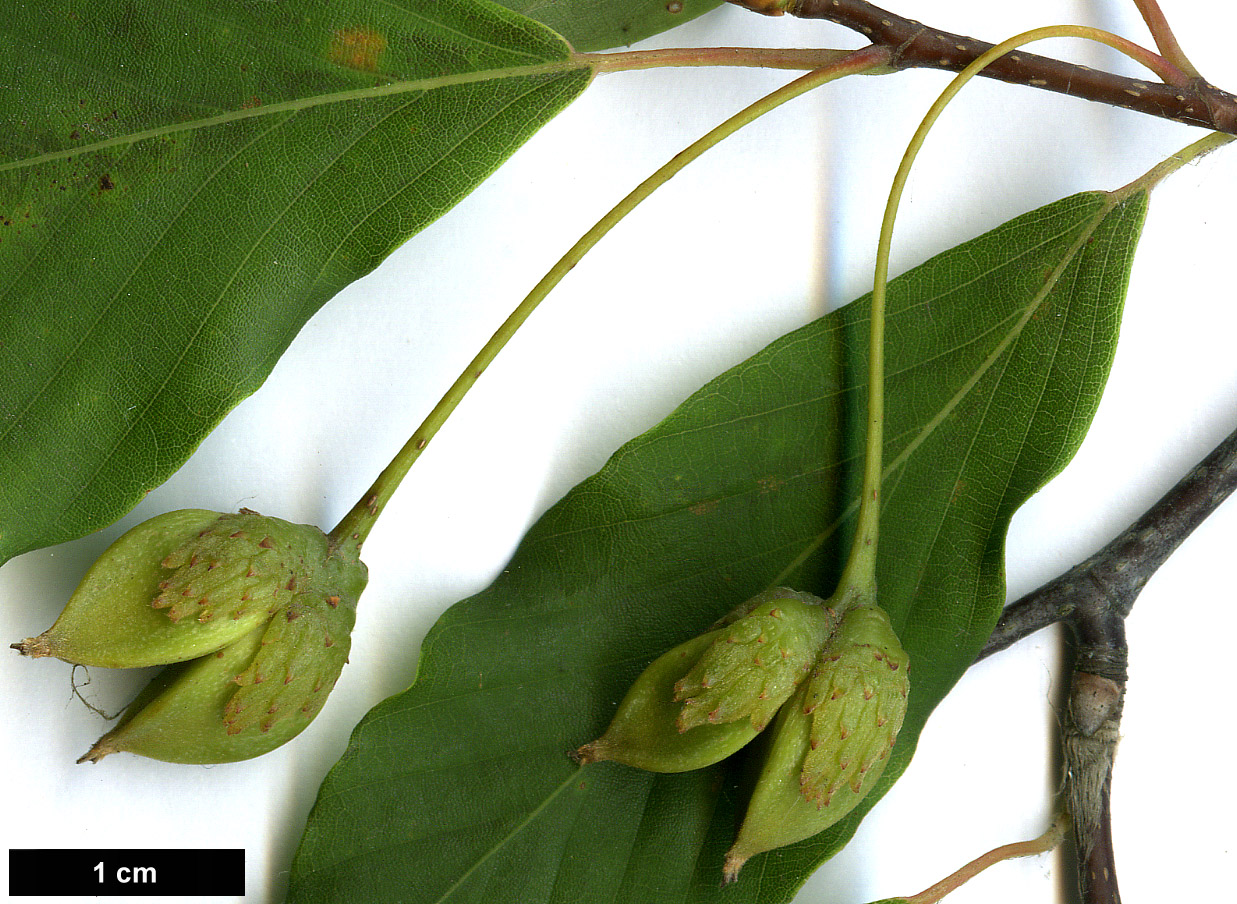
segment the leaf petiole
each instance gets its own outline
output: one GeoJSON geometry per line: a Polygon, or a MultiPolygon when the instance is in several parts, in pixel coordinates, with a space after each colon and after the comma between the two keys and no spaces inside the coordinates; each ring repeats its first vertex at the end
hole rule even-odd
{"type": "Polygon", "coordinates": [[[574,54],[573,61],[589,64],[596,73],[630,71],[654,68],[721,66],[799,70],[817,70],[839,63],[851,55],[854,51],[833,49],[762,48],[734,47],[694,48],[689,47],[648,50],[574,54]]]}
{"type": "Polygon", "coordinates": [[[1194,79],[1202,79],[1201,75],[1181,48],[1165,16],[1156,0],[1133,0],[1143,18],[1164,59],[1179,70],[1182,76],[1181,81],[1170,81],[1166,79],[1170,84],[1183,85],[1194,79]]]}

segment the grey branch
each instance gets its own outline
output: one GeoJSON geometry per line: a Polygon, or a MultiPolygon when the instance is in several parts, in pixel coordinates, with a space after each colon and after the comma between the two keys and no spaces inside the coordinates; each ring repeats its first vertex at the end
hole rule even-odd
{"type": "MultiPolygon", "coordinates": [[[[1237,488],[1237,431],[1232,433],[1145,513],[1103,549],[1063,575],[1046,584],[1007,607],[977,659],[982,659],[1049,625],[1062,621],[1076,621],[1085,616],[1089,644],[1108,647],[1103,634],[1113,631],[1100,622],[1127,616],[1146,582],[1191,533],[1237,488]]],[[[1113,672],[1113,668],[1097,660],[1088,664],[1101,675],[1113,672]]],[[[1123,664],[1109,677],[1124,680],[1123,664]]],[[[1093,661],[1098,654],[1088,654],[1093,661]]]]}
{"type": "Polygon", "coordinates": [[[1112,842],[1110,809],[1111,775],[1124,699],[1128,653],[1124,623],[1146,582],[1201,522],[1237,488],[1237,434],[1236,430],[1141,517],[1102,550],[1073,569],[1007,607],[978,658],[985,657],[1050,624],[1063,620],[1072,627],[1076,642],[1076,655],[1063,731],[1064,769],[1079,861],[1079,882],[1085,904],[1120,904],[1112,842]]]}

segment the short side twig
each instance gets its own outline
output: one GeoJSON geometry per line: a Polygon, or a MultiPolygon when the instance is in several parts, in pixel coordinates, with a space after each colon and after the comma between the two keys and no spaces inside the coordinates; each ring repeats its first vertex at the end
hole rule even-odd
{"type": "Polygon", "coordinates": [[[1067,813],[1060,813],[1046,832],[1035,839],[1003,845],[973,860],[941,881],[919,893],[904,899],[907,904],[935,904],[949,894],[983,871],[996,864],[1014,858],[1032,856],[1050,851],[1063,841],[1070,821],[1067,813]]]}

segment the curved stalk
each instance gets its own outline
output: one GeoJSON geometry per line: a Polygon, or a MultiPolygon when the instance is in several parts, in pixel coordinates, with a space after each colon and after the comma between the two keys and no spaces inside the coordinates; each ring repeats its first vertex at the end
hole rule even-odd
{"type": "Polygon", "coordinates": [[[1070,25],[1043,27],[1026,31],[988,49],[962,70],[949,84],[929,109],[911,139],[893,179],[883,217],[878,243],[870,315],[868,394],[864,468],[857,527],[839,588],[841,592],[874,597],[881,486],[883,474],[884,372],[884,335],[886,290],[889,260],[894,224],[911,168],[928,134],[945,109],[967,83],[990,64],[1022,46],[1049,38],[1078,37],[1105,44],[1141,62],[1146,62],[1144,52],[1124,39],[1096,28],[1070,25]]]}
{"type": "MultiPolygon", "coordinates": [[[[912,164],[936,120],[964,85],[990,63],[1025,44],[1056,37],[1077,37],[1099,41],[1122,51],[1124,42],[1101,30],[1077,26],[1053,26],[1029,30],[991,48],[968,65],[937,98],[913,136],[894,178],[881,227],[871,307],[872,360],[869,369],[869,416],[864,477],[858,524],[840,593],[874,593],[876,544],[878,526],[883,444],[883,357],[877,344],[883,334],[888,258],[896,214],[912,164]]],[[[1066,725],[1067,790],[1074,812],[1076,840],[1087,869],[1080,873],[1082,891],[1088,901],[1119,901],[1111,846],[1109,801],[1112,752],[1115,746],[1115,732],[1076,730],[1072,714],[1066,725]],[[1085,785],[1095,793],[1083,793],[1079,784],[1085,785]]],[[[1188,162],[1228,141],[1227,136],[1210,135],[1161,164],[1132,185],[1140,187],[1152,185],[1188,162]]],[[[1123,620],[1110,617],[1087,623],[1087,627],[1100,627],[1095,636],[1082,639],[1096,648],[1124,649],[1123,620]]],[[[1116,689],[1115,712],[1119,714],[1123,682],[1112,684],[1116,689]]],[[[935,901],[935,887],[910,900],[935,901]]],[[[1107,710],[1099,722],[1111,719],[1107,710]]]]}
{"type": "Polygon", "coordinates": [[[364,495],[330,533],[331,541],[339,546],[346,542],[361,546],[409,469],[492,361],[549,293],[601,238],[658,188],[709,149],[766,113],[815,88],[841,77],[878,70],[889,62],[890,52],[883,48],[869,47],[850,53],[826,66],[807,73],[752,104],[711,131],[674,157],[632,191],[593,226],[554,266],[529,293],[483,347],[364,495]]]}
{"type": "Polygon", "coordinates": [[[1181,82],[1168,82],[1172,84],[1185,84],[1192,79],[1201,79],[1202,76],[1182,50],[1165,16],[1156,0],[1133,0],[1143,18],[1163,58],[1183,73],[1188,78],[1181,82]]]}

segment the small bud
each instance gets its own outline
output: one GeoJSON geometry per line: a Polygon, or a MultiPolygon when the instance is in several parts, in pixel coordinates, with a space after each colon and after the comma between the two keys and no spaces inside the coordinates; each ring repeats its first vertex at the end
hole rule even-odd
{"type": "Polygon", "coordinates": [[[824,831],[851,811],[875,784],[886,765],[905,715],[909,685],[907,676],[908,660],[883,610],[874,606],[856,606],[845,611],[838,629],[819,656],[811,678],[779,713],[768,750],[738,838],[726,857],[724,880],[733,882],[745,861],[755,854],[790,844],[824,831]]]}
{"type": "Polygon", "coordinates": [[[1079,671],[1075,673],[1069,701],[1070,712],[1079,731],[1083,737],[1091,737],[1108,721],[1121,704],[1122,696],[1122,687],[1110,678],[1091,673],[1079,671]]]}
{"type": "Polygon", "coordinates": [[[738,608],[707,633],[678,646],[654,661],[630,688],[603,737],[576,750],[576,758],[583,763],[609,760],[655,772],[680,772],[711,765],[732,754],[755,737],[804,677],[818,650],[832,630],[836,618],[816,597],[781,588],[760,594],[738,608]]]}

